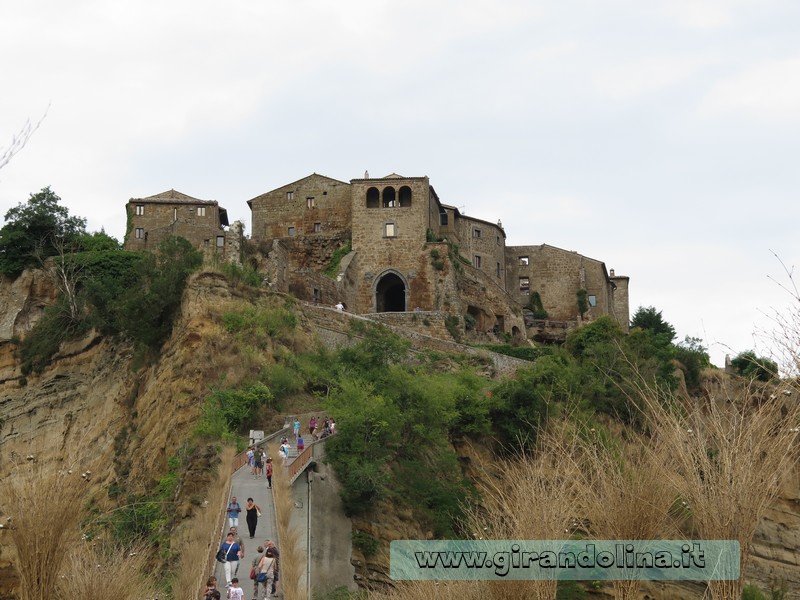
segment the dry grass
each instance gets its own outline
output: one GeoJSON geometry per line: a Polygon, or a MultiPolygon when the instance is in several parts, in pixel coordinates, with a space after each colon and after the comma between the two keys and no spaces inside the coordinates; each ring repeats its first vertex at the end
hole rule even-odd
{"type": "MultiPolygon", "coordinates": [[[[151,567],[152,563],[146,549],[143,545],[128,548],[102,543],[95,544],[79,541],[66,546],[67,551],[58,583],[58,592],[49,597],[80,598],[86,600],[104,600],[111,598],[118,600],[138,600],[155,597],[157,581],[151,567]]],[[[194,599],[198,594],[191,594],[194,599]]]]}
{"type": "Polygon", "coordinates": [[[213,570],[214,563],[210,563],[211,551],[216,551],[221,534],[232,474],[230,466],[236,450],[227,446],[221,454],[216,481],[209,486],[207,504],[196,512],[195,516],[189,521],[173,539],[173,546],[180,549],[173,587],[175,600],[195,600],[205,588],[205,583],[209,574],[209,569],[213,570]]]}
{"type": "MultiPolygon", "coordinates": [[[[475,538],[535,540],[553,540],[564,539],[566,530],[570,528],[576,517],[576,487],[574,474],[558,462],[562,453],[553,449],[566,447],[551,436],[542,435],[538,449],[533,455],[521,455],[515,459],[500,463],[499,469],[503,476],[496,478],[486,476],[481,490],[484,506],[482,510],[471,510],[469,521],[475,538]]],[[[531,581],[482,581],[486,597],[502,600],[521,600],[531,598],[537,600],[551,600],[556,597],[557,583],[554,579],[531,581]]]]}
{"type": "Polygon", "coordinates": [[[392,590],[377,591],[369,592],[369,600],[482,600],[487,599],[485,581],[403,581],[398,584],[396,588],[392,590]]]}
{"type": "MultiPolygon", "coordinates": [[[[640,540],[673,539],[679,530],[679,515],[674,511],[678,496],[674,480],[664,476],[664,472],[671,464],[665,451],[649,440],[635,436],[629,441],[614,445],[593,429],[581,435],[574,449],[563,453],[563,463],[572,463],[576,478],[577,490],[576,499],[581,514],[587,519],[588,532],[593,538],[616,540],[640,540]]],[[[640,582],[635,580],[613,580],[615,597],[625,600],[639,597],[640,582]]]]}
{"type": "MultiPolygon", "coordinates": [[[[740,568],[743,575],[749,561],[753,536],[759,522],[780,491],[781,480],[800,459],[800,440],[797,435],[800,424],[800,405],[793,390],[786,386],[769,391],[757,390],[750,386],[738,391],[723,387],[723,397],[711,400],[706,404],[680,407],[675,398],[665,398],[659,391],[642,385],[641,392],[648,410],[648,425],[666,450],[664,454],[675,467],[661,470],[688,502],[695,528],[704,539],[738,540],[741,548],[740,568]]],[[[740,580],[708,582],[714,599],[734,600],[741,597],[744,580],[740,575],[740,580]]]]}
{"type": "MultiPolygon", "coordinates": [[[[273,481],[273,493],[280,554],[280,577],[279,584],[286,600],[303,600],[308,597],[304,577],[307,557],[300,544],[300,534],[291,524],[291,515],[294,509],[294,503],[291,490],[288,484],[286,468],[277,463],[274,468],[273,481]]],[[[277,456],[277,447],[273,447],[270,455],[277,456]]]]}
{"type": "Polygon", "coordinates": [[[11,526],[14,531],[10,539],[17,553],[16,567],[20,577],[19,600],[48,600],[54,597],[59,577],[68,554],[66,550],[78,544],[77,525],[81,517],[86,493],[86,480],[78,467],[63,466],[68,462],[59,463],[48,456],[48,460],[36,461],[30,460],[14,466],[10,475],[4,478],[0,491],[1,512],[11,518],[11,526]]]}

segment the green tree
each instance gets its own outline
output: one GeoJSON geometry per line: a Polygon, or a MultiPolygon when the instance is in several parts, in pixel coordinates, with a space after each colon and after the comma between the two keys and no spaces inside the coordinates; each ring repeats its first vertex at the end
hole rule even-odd
{"type": "Polygon", "coordinates": [[[5,216],[6,223],[0,231],[0,273],[13,277],[18,276],[26,267],[34,265],[45,258],[57,255],[65,248],[71,247],[79,236],[85,233],[86,219],[70,215],[68,209],[60,204],[61,199],[47,186],[36,194],[32,194],[26,203],[21,203],[7,212],[5,216]]]}
{"type": "Polygon", "coordinates": [[[631,327],[651,331],[654,335],[658,336],[668,344],[672,342],[676,336],[675,328],[668,322],[663,319],[662,312],[657,310],[655,307],[639,307],[635,313],[631,321],[631,327]]]}
{"type": "Polygon", "coordinates": [[[731,362],[731,364],[738,374],[750,379],[756,379],[760,381],[769,381],[777,376],[778,372],[778,365],[773,361],[764,357],[758,357],[754,351],[749,350],[739,353],[731,362]]]}

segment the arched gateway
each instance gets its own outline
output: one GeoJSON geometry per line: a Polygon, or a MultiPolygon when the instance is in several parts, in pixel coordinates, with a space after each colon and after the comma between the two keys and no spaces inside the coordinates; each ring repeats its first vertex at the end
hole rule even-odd
{"type": "Polygon", "coordinates": [[[407,310],[407,299],[408,287],[405,280],[402,275],[395,271],[389,270],[377,278],[374,290],[375,308],[375,312],[403,312],[407,310]]]}

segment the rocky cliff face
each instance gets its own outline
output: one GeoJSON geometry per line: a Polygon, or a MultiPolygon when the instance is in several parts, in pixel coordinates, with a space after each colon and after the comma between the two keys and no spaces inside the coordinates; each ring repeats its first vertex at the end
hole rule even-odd
{"type": "MultiPolygon", "coordinates": [[[[202,273],[191,278],[176,327],[157,358],[146,366],[130,345],[91,333],[84,338],[64,345],[45,372],[22,379],[13,339],[26,333],[57,293],[41,273],[27,272],[17,279],[0,283],[0,479],[7,474],[12,460],[32,454],[45,460],[64,455],[80,459],[99,458],[103,467],[92,475],[94,501],[99,508],[110,507],[109,487],[123,485],[131,493],[147,493],[166,469],[166,461],[183,444],[197,419],[200,403],[223,377],[228,385],[247,375],[235,343],[219,324],[222,312],[246,304],[275,302],[266,291],[239,290],[215,273],[202,273]]],[[[768,512],[756,534],[753,564],[747,577],[767,590],[772,583],[784,582],[789,590],[788,598],[800,598],[800,469],[785,480],[781,496],[768,512]]],[[[421,531],[409,512],[393,511],[389,505],[381,507],[381,517],[356,521],[353,527],[387,543],[393,539],[425,539],[430,533],[421,531]]],[[[206,471],[216,456],[199,448],[184,476],[177,498],[179,516],[187,516],[203,497],[206,471]]],[[[363,584],[380,586],[387,582],[388,554],[381,550],[369,558],[354,551],[354,563],[363,584]]],[[[11,597],[16,582],[6,529],[0,529],[0,600],[11,597]]],[[[476,478],[491,458],[466,446],[458,447],[466,473],[476,478]]],[[[647,589],[650,598],[700,598],[698,587],[664,587],[653,585],[647,589]]],[[[309,349],[315,341],[314,327],[301,313],[299,332],[292,342],[296,351],[309,349]]]]}

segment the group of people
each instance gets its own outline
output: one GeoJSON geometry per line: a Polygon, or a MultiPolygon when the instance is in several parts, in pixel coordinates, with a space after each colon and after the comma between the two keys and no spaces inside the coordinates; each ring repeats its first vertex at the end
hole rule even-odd
{"type": "MultiPolygon", "coordinates": [[[[271,595],[276,595],[277,583],[279,579],[279,553],[278,549],[271,540],[266,540],[263,545],[258,546],[256,553],[252,561],[250,577],[254,585],[252,599],[257,600],[260,596],[265,600],[269,599],[271,595]]],[[[220,545],[220,551],[225,553],[224,565],[226,582],[226,599],[231,600],[244,600],[244,592],[237,575],[240,561],[245,555],[245,549],[244,542],[239,538],[235,527],[231,527],[224,542],[220,545]]],[[[203,600],[221,600],[221,591],[217,589],[217,578],[212,576],[208,580],[203,600]]]]}
{"type": "MultiPolygon", "coordinates": [[[[248,498],[243,508],[234,495],[226,508],[229,530],[218,551],[218,558],[223,564],[226,582],[226,598],[230,600],[244,600],[244,592],[238,578],[239,563],[245,556],[245,545],[238,533],[239,515],[244,511],[250,539],[254,540],[261,508],[252,498],[248,498]]],[[[262,546],[258,546],[256,554],[252,561],[250,577],[254,582],[253,600],[257,600],[261,591],[265,600],[276,591],[276,584],[279,578],[279,551],[271,540],[266,540],[262,546]]],[[[253,478],[258,479],[265,475],[270,490],[272,487],[273,465],[272,458],[267,456],[263,449],[257,446],[250,446],[246,454],[253,478]]],[[[336,428],[336,421],[326,416],[323,421],[313,416],[309,422],[309,434],[314,441],[334,435],[336,428]]],[[[210,577],[207,584],[204,600],[221,600],[221,591],[217,589],[217,581],[215,577],[210,577]]],[[[293,431],[298,453],[304,449],[304,441],[301,432],[301,422],[296,418],[293,423],[293,431]]],[[[282,437],[279,450],[283,463],[287,462],[290,450],[289,437],[282,437]]]]}
{"type": "Polygon", "coordinates": [[[317,417],[312,417],[309,422],[309,432],[313,439],[316,440],[323,439],[335,433],[336,421],[326,415],[321,425],[317,417]]]}
{"type": "Polygon", "coordinates": [[[268,487],[272,488],[273,465],[272,458],[266,455],[265,451],[260,447],[254,447],[250,446],[246,453],[247,459],[254,479],[259,479],[263,474],[266,478],[268,483],[268,487]]]}
{"type": "Polygon", "coordinates": [[[257,527],[258,519],[261,514],[261,508],[251,497],[247,498],[246,504],[243,509],[234,495],[228,504],[226,511],[231,529],[235,534],[238,530],[239,520],[239,514],[244,510],[246,513],[246,521],[251,540],[255,537],[255,532],[257,527]]]}

